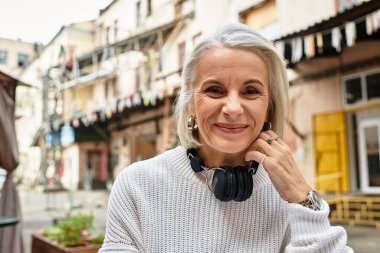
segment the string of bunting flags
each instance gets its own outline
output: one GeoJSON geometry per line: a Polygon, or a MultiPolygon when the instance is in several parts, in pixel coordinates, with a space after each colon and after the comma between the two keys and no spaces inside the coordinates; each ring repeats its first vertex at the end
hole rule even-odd
{"type": "MultiPolygon", "coordinates": [[[[158,102],[163,101],[164,97],[164,92],[156,92],[148,90],[143,92],[140,91],[126,97],[122,98],[116,98],[109,100],[104,101],[100,106],[94,106],[95,102],[90,100],[86,111],[78,111],[74,109],[71,119],[69,123],[72,127],[77,128],[82,124],[87,127],[92,124],[99,122],[104,122],[112,118],[115,114],[119,114],[124,112],[127,110],[131,110],[137,107],[144,106],[144,107],[155,106],[158,102]]],[[[73,105],[71,106],[74,108],[77,106],[73,105]]]]}
{"type": "Polygon", "coordinates": [[[307,35],[290,39],[279,40],[274,42],[274,45],[283,58],[288,60],[292,63],[296,63],[300,61],[304,55],[308,60],[318,54],[323,54],[324,46],[324,42],[323,37],[326,35],[331,35],[331,45],[338,53],[342,51],[342,46],[350,47],[354,46],[358,38],[357,27],[360,22],[365,22],[365,31],[367,36],[370,36],[380,30],[380,9],[379,9],[366,15],[339,26],[312,34],[307,35]],[[286,47],[290,47],[290,56],[286,57],[285,53],[286,47]],[[345,38],[345,45],[341,42],[345,38]]]}

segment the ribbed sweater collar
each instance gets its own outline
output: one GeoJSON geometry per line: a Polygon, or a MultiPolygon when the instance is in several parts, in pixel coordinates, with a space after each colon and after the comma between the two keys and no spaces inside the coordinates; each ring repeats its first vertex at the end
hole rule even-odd
{"type": "MultiPolygon", "coordinates": [[[[204,184],[203,177],[195,172],[191,169],[190,162],[186,154],[186,150],[183,146],[179,146],[165,153],[168,154],[169,166],[173,167],[168,169],[173,169],[177,171],[180,175],[189,180],[196,183],[200,184],[204,184]]],[[[255,175],[253,175],[253,182],[254,190],[268,183],[269,179],[268,175],[264,168],[260,165],[255,175]]]]}

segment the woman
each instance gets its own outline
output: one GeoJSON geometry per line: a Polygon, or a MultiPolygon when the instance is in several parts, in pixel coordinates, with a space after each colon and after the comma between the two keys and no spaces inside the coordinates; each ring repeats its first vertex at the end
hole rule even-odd
{"type": "Polygon", "coordinates": [[[215,34],[204,39],[195,47],[183,70],[182,88],[176,105],[177,129],[181,145],[149,160],[132,164],[119,175],[112,190],[109,203],[106,237],[100,252],[128,251],[135,252],[353,252],[346,244],[346,234],[343,228],[330,226],[328,219],[329,206],[307,184],[299,171],[288,146],[281,140],[286,112],[288,83],[284,65],[271,43],[243,24],[230,24],[219,29],[215,34]]]}

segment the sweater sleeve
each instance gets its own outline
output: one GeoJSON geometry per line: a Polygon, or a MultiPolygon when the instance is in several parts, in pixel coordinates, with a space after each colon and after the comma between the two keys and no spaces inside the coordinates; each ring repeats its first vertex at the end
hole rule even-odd
{"type": "Polygon", "coordinates": [[[144,252],[141,237],[141,229],[139,221],[135,202],[133,196],[133,192],[132,190],[133,186],[125,173],[128,168],[120,174],[113,185],[109,200],[107,213],[106,232],[105,238],[102,246],[99,252],[103,253],[108,252],[144,252]]]}
{"type": "Polygon", "coordinates": [[[310,253],[317,252],[350,253],[354,251],[350,247],[346,246],[347,240],[347,235],[345,229],[339,226],[331,226],[328,219],[329,209],[327,202],[323,201],[324,206],[322,210],[316,211],[307,208],[297,204],[288,204],[289,223],[290,228],[288,231],[290,234],[289,241],[285,249],[285,252],[290,253],[301,253],[306,252],[310,253]]]}

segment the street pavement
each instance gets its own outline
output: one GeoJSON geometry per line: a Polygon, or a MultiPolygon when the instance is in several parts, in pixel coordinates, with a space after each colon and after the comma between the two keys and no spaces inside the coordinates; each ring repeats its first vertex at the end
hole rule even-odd
{"type": "MultiPolygon", "coordinates": [[[[68,192],[60,192],[47,194],[37,190],[24,189],[20,188],[20,198],[23,215],[23,232],[25,249],[25,253],[31,253],[31,237],[32,233],[43,230],[43,226],[52,225],[54,219],[58,219],[64,217],[69,214],[71,209],[71,213],[94,214],[94,233],[105,232],[106,211],[109,193],[106,191],[76,191],[72,193],[68,192]]],[[[356,253],[380,253],[380,230],[372,227],[354,226],[345,226],[348,236],[348,245],[352,247],[356,253]]]]}

